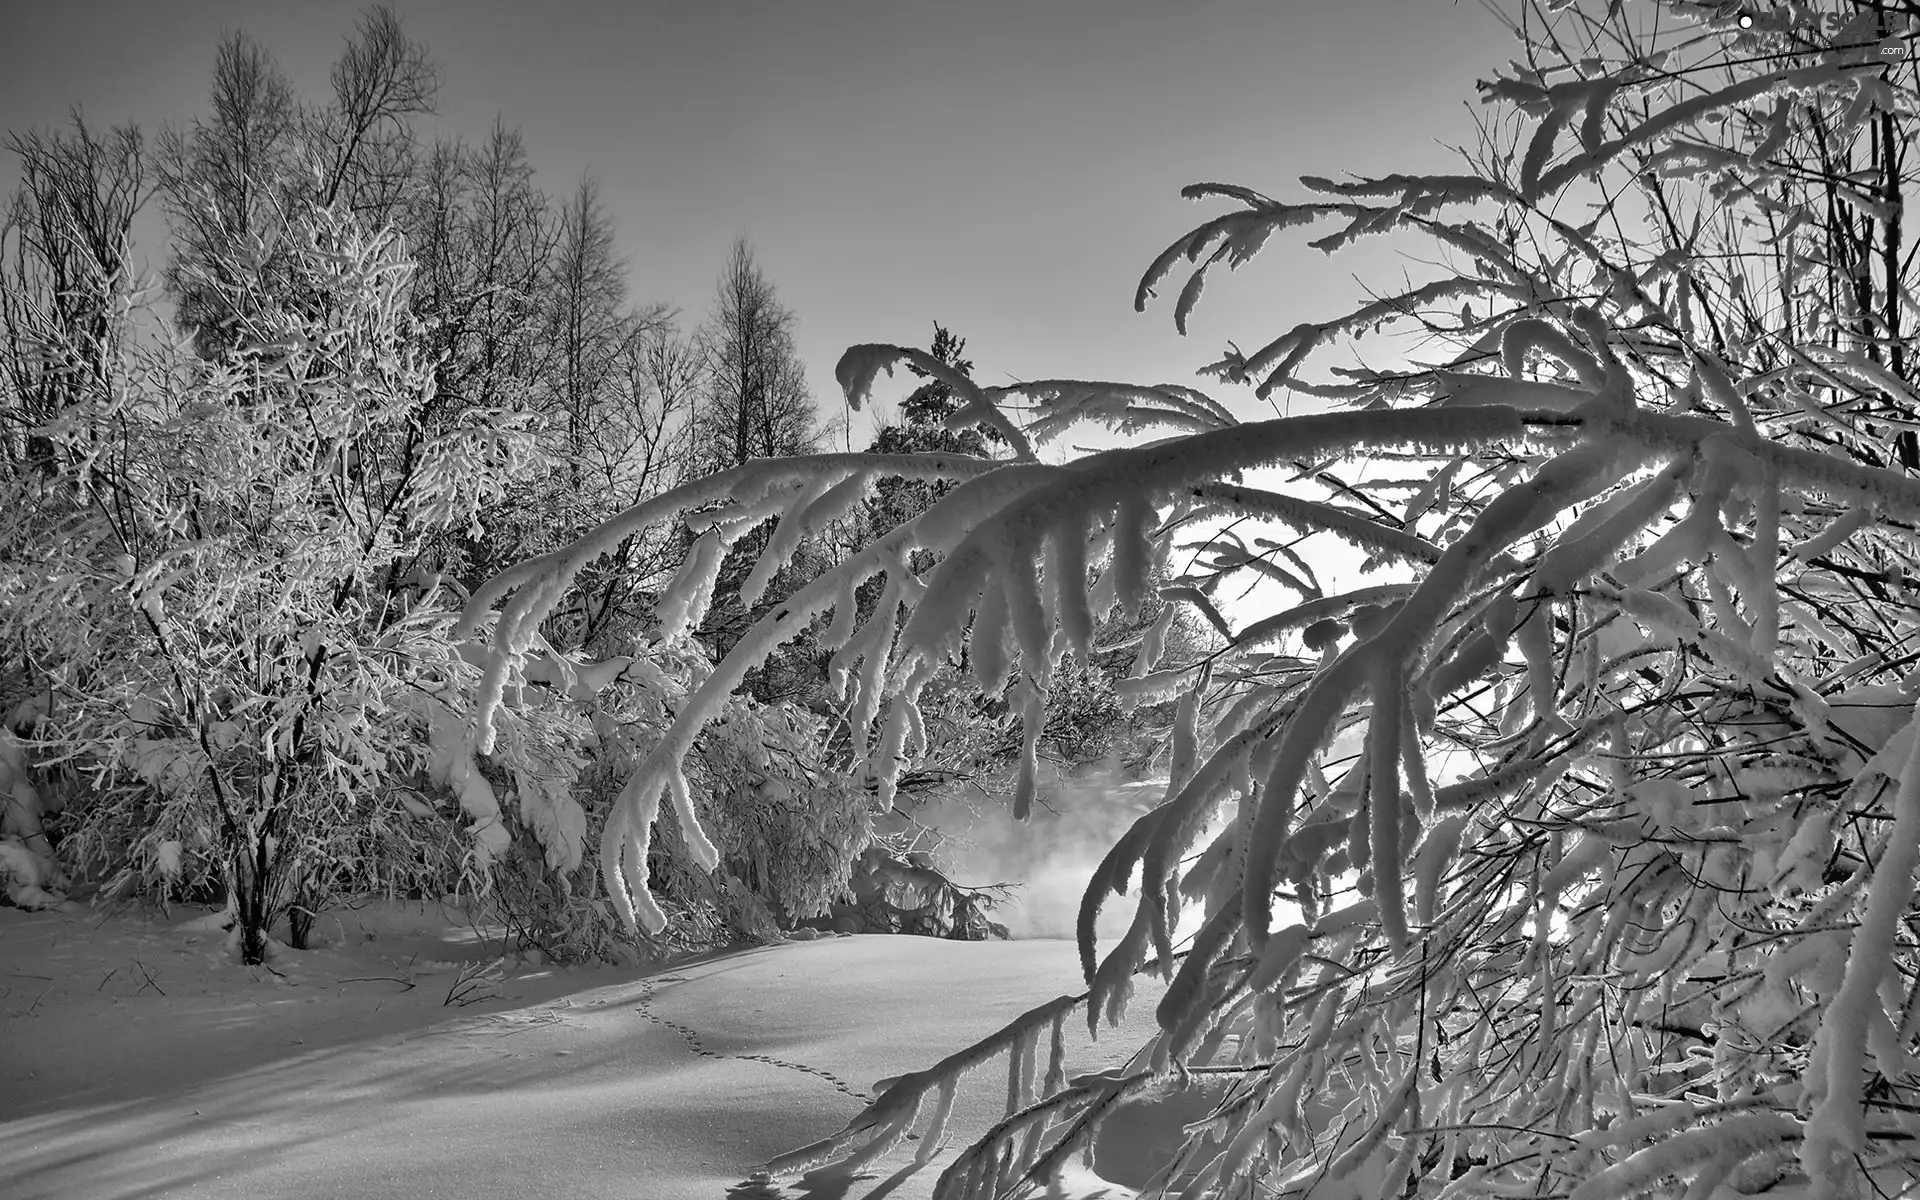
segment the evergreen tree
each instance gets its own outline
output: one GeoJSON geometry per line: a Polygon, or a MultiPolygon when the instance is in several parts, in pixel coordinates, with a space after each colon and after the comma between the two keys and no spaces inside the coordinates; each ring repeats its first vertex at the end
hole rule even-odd
{"type": "MultiPolygon", "coordinates": [[[[874,453],[950,453],[984,458],[1000,439],[976,428],[949,428],[946,421],[959,409],[959,402],[951,385],[912,367],[917,377],[926,380],[901,403],[901,421],[881,425],[867,448],[874,453]]],[[[890,478],[879,481],[865,507],[870,528],[888,530],[926,509],[952,486],[946,482],[890,478]]],[[[973,363],[961,357],[966,342],[936,323],[929,354],[963,375],[971,376],[973,363]]]]}

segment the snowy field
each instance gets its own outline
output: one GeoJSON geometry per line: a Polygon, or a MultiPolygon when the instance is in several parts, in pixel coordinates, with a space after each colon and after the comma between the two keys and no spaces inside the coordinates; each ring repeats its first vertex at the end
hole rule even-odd
{"type": "MultiPolygon", "coordinates": [[[[862,1107],[873,1081],[928,1065],[1052,996],[1081,990],[1072,944],[1051,939],[981,944],[903,937],[828,938],[707,957],[651,970],[565,969],[498,956],[499,935],[439,906],[385,904],[323,916],[312,951],[280,954],[273,969],[240,967],[199,912],[103,918],[78,906],[40,914],[0,908],[0,1190],[9,1199],[411,1197],[679,1200],[927,1196],[953,1149],[913,1176],[899,1175],[913,1144],[862,1180],[756,1181],[752,1172],[767,1158],[835,1132],[862,1107]]],[[[1090,1173],[1072,1177],[1056,1196],[1129,1197],[1202,1107],[1188,1100],[1142,1104],[1111,1119],[1090,1173]]],[[[1157,987],[1143,979],[1127,1026],[1091,1043],[1081,1027],[1074,1072],[1119,1065],[1150,1027],[1157,987]]],[[[1001,1114],[1004,1071],[980,1071],[963,1086],[955,1123],[963,1146],[1001,1114]]]]}

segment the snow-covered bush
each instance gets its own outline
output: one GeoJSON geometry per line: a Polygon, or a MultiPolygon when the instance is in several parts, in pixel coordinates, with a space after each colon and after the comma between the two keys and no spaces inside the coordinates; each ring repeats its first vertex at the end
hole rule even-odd
{"type": "Polygon", "coordinates": [[[56,863],[48,855],[37,850],[26,840],[12,835],[0,835],[0,888],[9,903],[22,908],[44,908],[58,904],[63,897],[60,891],[66,882],[56,863]]]}
{"type": "Polygon", "coordinates": [[[49,814],[48,800],[34,782],[23,743],[11,729],[0,725],[0,835],[18,838],[25,847],[42,856],[50,856],[52,848],[44,832],[44,820],[49,814]]]}
{"type": "Polygon", "coordinates": [[[820,750],[826,739],[825,722],[793,704],[751,705],[734,698],[708,728],[690,762],[690,780],[703,802],[696,808],[714,832],[724,868],[770,902],[782,925],[817,916],[846,888],[853,859],[871,838],[871,814],[864,794],[854,781],[820,766],[820,750]]]}
{"type": "MultiPolygon", "coordinates": [[[[446,754],[468,756],[494,796],[502,854],[496,869],[496,902],[520,937],[561,961],[617,958],[629,933],[600,892],[597,863],[581,849],[601,828],[628,776],[711,666],[702,647],[690,638],[630,646],[636,652],[591,663],[544,648],[524,661],[509,687],[510,707],[523,728],[511,748],[504,738],[492,757],[474,757],[463,727],[447,727],[446,754]],[[552,757],[556,746],[577,746],[578,758],[552,776],[565,787],[542,788],[505,764],[552,757]],[[529,745],[526,729],[561,728],[569,721],[583,729],[578,741],[550,738],[545,749],[529,745]]],[[[857,791],[816,771],[819,722],[792,706],[764,707],[736,697],[693,755],[689,774],[703,821],[719,838],[725,869],[714,878],[690,866],[671,837],[656,845],[651,869],[679,916],[650,949],[701,948],[776,936],[784,914],[810,915],[846,883],[847,861],[863,840],[846,814],[858,811],[843,795],[857,791]]]]}
{"type": "Polygon", "coordinates": [[[1189,197],[1228,205],[1153,261],[1136,297],[1142,308],[1176,269],[1191,266],[1172,313],[1183,332],[1212,267],[1243,265],[1284,228],[1332,222],[1321,250],[1384,232],[1430,238],[1446,266],[1436,280],[1226,355],[1212,371],[1226,383],[1317,398],[1321,412],[1250,421],[1193,387],[1058,380],[984,388],[923,351],[870,344],[849,349],[838,371],[851,404],[903,362],[945,381],[963,401],[952,421],[996,430],[1015,457],[825,455],[751,463],[637,507],[588,538],[500,575],[474,594],[461,629],[490,625],[495,658],[477,702],[484,747],[508,665],[580,566],[627,532],[709,503],[710,530],[661,608],[681,623],[699,617],[723,549],[773,514],[800,530],[892,474],[955,482],[938,502],[795,592],[742,637],[634,770],[601,837],[602,875],[623,917],[658,929],[646,856],[663,795],[702,864],[718,862],[688,785],[686,759],[752,664],[819,620],[881,805],[924,733],[919,701],[936,668],[964,652],[971,678],[1023,714],[1023,803],[1059,664],[1088,657],[1097,616],[1137,613],[1178,529],[1233,521],[1204,570],[1264,581],[1260,611],[1219,612],[1202,586],[1174,586],[1229,638],[1209,662],[1160,670],[1152,631],[1123,701],[1179,700],[1165,800],[1122,836],[1090,881],[1079,931],[1088,991],[1047,1003],[929,1069],[888,1081],[842,1133],[772,1164],[856,1171],[901,1143],[931,1100],[917,1160],[939,1152],[959,1076],[1006,1052],[1009,1115],[947,1167],[937,1197],[1003,1197],[1050,1176],[1126,1098],[1207,1072],[1229,1088],[1171,1168],[1183,1196],[1628,1195],[1896,1195],[1912,1189],[1920,965],[1912,933],[1920,852],[1920,737],[1912,718],[1920,449],[1915,258],[1901,222],[1913,179],[1914,35],[1890,5],[1790,3],[1768,7],[1551,2],[1516,26],[1530,58],[1485,84],[1488,144],[1456,174],[1303,181],[1298,203],[1233,184],[1195,184],[1189,197]],[[1143,969],[1167,978],[1153,1038],[1120,1070],[1065,1079],[1062,1022],[1118,1020],[1143,969]],[[1315,352],[1398,320],[1417,323],[1431,363],[1312,373],[1315,352]],[[1329,593],[1308,556],[1260,527],[1349,543],[1380,578],[1329,593]],[[1034,448],[1083,422],[1131,434],[1129,445],[1053,464],[1034,448]],[[1099,908],[1132,886],[1134,920],[1114,946],[1095,944],[1099,908]],[[1190,943],[1172,937],[1187,905],[1204,914],[1190,943]],[[855,602],[868,579],[885,588],[869,620],[855,602]],[[1392,470],[1343,478],[1354,459],[1392,470]]]}
{"type": "Polygon", "coordinates": [[[1007,927],[991,920],[991,910],[1012,897],[1013,885],[998,884],[975,888],[956,882],[941,867],[934,851],[891,849],[879,838],[857,858],[847,886],[847,899],[836,903],[814,926],[836,932],[915,935],[962,941],[980,941],[1009,937],[1007,927]]]}
{"type": "MultiPolygon", "coordinates": [[[[175,888],[211,874],[235,908],[245,958],[258,961],[275,918],[304,915],[337,885],[381,886],[416,864],[421,839],[405,834],[414,819],[388,782],[429,759],[425,706],[458,726],[470,667],[458,656],[437,582],[419,568],[421,552],[446,529],[465,530],[510,476],[532,465],[524,417],[512,412],[471,412],[430,432],[420,416],[434,396],[432,367],[406,303],[412,268],[395,236],[365,232],[347,215],[321,210],[292,214],[269,239],[208,270],[208,285],[232,292],[231,347],[209,361],[151,339],[115,360],[115,371],[41,429],[62,464],[50,478],[18,477],[1,534],[0,627],[43,673],[54,699],[34,741],[41,761],[64,761],[90,777],[92,796],[70,816],[62,852],[87,868],[118,870],[120,887],[175,888]],[[273,253],[282,268],[271,283],[248,264],[273,253]]],[[[475,847],[489,844],[476,816],[475,847]]]]}

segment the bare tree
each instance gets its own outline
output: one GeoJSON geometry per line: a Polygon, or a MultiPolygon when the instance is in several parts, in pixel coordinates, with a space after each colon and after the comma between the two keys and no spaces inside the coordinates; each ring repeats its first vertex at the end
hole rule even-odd
{"type": "MultiPolygon", "coordinates": [[[[648,394],[655,398],[661,416],[671,412],[677,420],[686,421],[705,383],[707,366],[703,352],[695,339],[681,336],[667,323],[647,331],[629,347],[630,395],[648,394]]],[[[670,486],[682,481],[677,474],[684,464],[668,461],[661,463],[660,484],[670,486]]],[[[666,448],[684,451],[684,429],[678,439],[666,448]]]]}
{"type": "Polygon", "coordinates": [[[161,134],[157,173],[176,243],[165,280],[177,306],[177,318],[205,355],[221,347],[233,322],[249,315],[222,310],[220,298],[248,294],[238,281],[216,277],[225,263],[244,262],[270,280],[283,273],[288,248],[279,240],[289,213],[310,201],[324,207],[343,201],[372,228],[399,219],[417,172],[410,119],[430,111],[439,76],[422,46],[406,37],[390,9],[370,9],[333,68],[331,102],[316,110],[304,110],[274,56],[243,32],[229,34],[216,50],[210,115],[161,134]]]}
{"type": "Polygon", "coordinates": [[[443,405],[525,403],[522,392],[548,359],[539,330],[544,279],[555,243],[556,225],[547,212],[547,199],[535,188],[520,133],[497,120],[485,141],[476,147],[460,142],[441,142],[426,156],[409,221],[411,249],[420,265],[421,279],[415,298],[417,311],[431,319],[442,356],[438,386],[443,405]]]}
{"type": "Polygon", "coordinates": [[[51,472],[55,448],[40,429],[90,391],[99,393],[115,361],[122,323],[115,319],[115,306],[130,289],[130,228],[148,193],[142,136],[131,124],[99,133],[75,110],[69,131],[33,131],[9,136],[7,146],[20,159],[22,180],[0,229],[0,369],[0,460],[8,474],[51,472]]]}
{"type": "Polygon", "coordinates": [[[599,425],[588,453],[596,484],[606,487],[617,504],[630,504],[681,482],[691,413],[705,367],[696,344],[677,332],[674,313],[658,305],[632,315],[625,336],[613,351],[597,414],[599,425]]]}
{"type": "Polygon", "coordinates": [[[227,249],[258,237],[274,223],[280,204],[275,189],[290,176],[298,137],[298,108],[289,81],[271,54],[241,30],[225,36],[216,51],[208,118],[196,118],[186,130],[168,128],[159,136],[157,182],[173,232],[174,251],[165,271],[165,283],[176,305],[179,325],[192,333],[203,354],[222,344],[220,330],[237,315],[223,309],[224,297],[245,294],[238,281],[218,278],[218,264],[228,260],[227,249]]]}
{"type": "Polygon", "coordinates": [[[441,78],[424,45],[406,36],[394,11],[381,5],[368,11],[357,24],[356,35],[331,70],[332,106],[319,115],[309,139],[326,172],[317,200],[326,207],[344,198],[362,219],[377,226],[394,215],[415,172],[413,168],[414,139],[409,119],[431,112],[441,78]]]}
{"type": "Polygon", "coordinates": [[[547,281],[548,329],[545,341],[556,358],[549,375],[548,394],[543,400],[564,434],[570,482],[576,493],[583,481],[585,462],[595,450],[603,455],[610,447],[598,435],[619,369],[618,358],[638,326],[660,318],[659,308],[637,316],[626,311],[627,285],[622,265],[615,256],[613,226],[599,198],[597,183],[590,176],[581,178],[562,212],[547,281]]]}
{"type": "MultiPolygon", "coordinates": [[[[685,482],[692,411],[705,379],[705,357],[693,339],[677,333],[672,314],[663,312],[639,322],[617,353],[607,404],[601,412],[605,424],[593,487],[610,501],[609,510],[631,506],[685,482]]],[[[581,573],[577,605],[565,617],[560,642],[610,652],[610,642],[645,625],[652,615],[651,599],[667,574],[682,563],[685,547],[667,532],[652,530],[630,534],[604,559],[581,573]]]]}
{"type": "Polygon", "coordinates": [[[804,453],[815,449],[819,440],[818,420],[794,345],[795,314],[779,302],[774,287],[757,265],[745,238],[737,240],[718,284],[714,305],[702,332],[709,360],[707,385],[696,419],[692,455],[702,471],[724,470],[756,458],[804,453]]]}

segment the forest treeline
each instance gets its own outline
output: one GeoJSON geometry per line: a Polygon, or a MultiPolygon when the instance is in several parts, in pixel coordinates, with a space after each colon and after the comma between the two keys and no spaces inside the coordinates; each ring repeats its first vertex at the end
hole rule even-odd
{"type": "MultiPolygon", "coordinates": [[[[267,47],[236,31],[215,47],[207,107],[182,128],[66,124],[8,133],[22,178],[0,231],[0,711],[9,801],[1,856],[15,903],[47,903],[67,888],[104,898],[229,903],[249,962],[268,952],[270,931],[300,947],[317,912],[349,895],[455,896],[497,905],[520,940],[562,957],[618,955],[623,938],[586,853],[631,765],[747,627],[795,586],[934,502],[950,484],[897,477],[850,496],[801,538],[771,519],[715,557],[709,502],[612,543],[568,580],[566,598],[542,619],[502,746],[477,757],[464,747],[478,652],[451,636],[450,621],[478,583],[720,470],[829,448],[846,427],[811,394],[793,341],[798,318],[740,239],[699,315],[639,297],[593,178],[547,191],[507,121],[470,136],[425,137],[441,68],[388,8],[371,8],[352,32],[321,96],[297,95],[267,47]],[[667,583],[688,570],[713,572],[712,596],[693,623],[658,610],[667,583]],[[793,563],[770,579],[751,572],[762,549],[794,536],[793,563]],[[166,244],[135,248],[136,216],[158,210],[166,244]]],[[[900,799],[881,805],[860,781],[854,751],[874,717],[840,696],[843,665],[804,635],[762,663],[697,749],[690,782],[725,869],[695,870],[671,836],[654,845],[652,872],[675,915],[664,943],[709,944],[814,923],[985,937],[987,895],[948,882],[933,853],[941,837],[913,820],[917,801],[960,793],[996,804],[1021,748],[1006,700],[950,686],[900,799]]],[[[1134,666],[1125,628],[1053,707],[1045,752],[1063,770],[1139,750],[1165,708],[1122,717],[1111,682],[1134,666]]],[[[977,431],[952,429],[953,388],[929,376],[870,444],[879,453],[1006,457],[977,431]]],[[[964,374],[964,340],[936,326],[934,353],[964,374]]]]}

